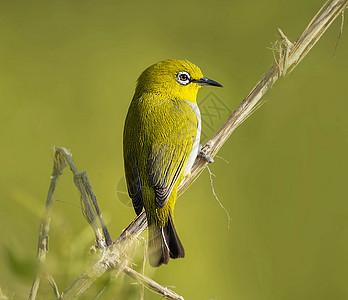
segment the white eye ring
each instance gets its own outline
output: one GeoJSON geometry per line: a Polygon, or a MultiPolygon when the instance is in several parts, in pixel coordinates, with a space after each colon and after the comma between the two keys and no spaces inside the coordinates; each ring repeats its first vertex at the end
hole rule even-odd
{"type": "Polygon", "coordinates": [[[186,85],[190,83],[190,75],[189,73],[185,71],[182,71],[177,74],[177,81],[182,85],[186,85]]]}

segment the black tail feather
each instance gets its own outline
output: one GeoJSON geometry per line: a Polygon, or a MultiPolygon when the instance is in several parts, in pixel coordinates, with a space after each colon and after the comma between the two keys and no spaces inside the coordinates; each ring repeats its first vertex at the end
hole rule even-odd
{"type": "Polygon", "coordinates": [[[170,258],[176,259],[177,258],[183,258],[185,255],[185,251],[176,231],[170,214],[169,213],[168,221],[164,228],[163,229],[164,235],[169,247],[170,258]]]}
{"type": "Polygon", "coordinates": [[[176,259],[177,258],[183,258],[185,255],[185,251],[181,242],[178,236],[173,223],[171,215],[169,214],[168,220],[164,227],[160,227],[155,225],[149,227],[149,261],[151,266],[156,267],[160,266],[162,264],[167,264],[170,258],[176,259]]]}

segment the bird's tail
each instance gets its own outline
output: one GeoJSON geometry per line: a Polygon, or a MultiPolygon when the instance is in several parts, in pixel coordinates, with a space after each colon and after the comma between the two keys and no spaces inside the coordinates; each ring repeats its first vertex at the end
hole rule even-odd
{"type": "Polygon", "coordinates": [[[185,255],[185,251],[175,229],[172,218],[169,212],[168,220],[164,227],[159,226],[154,224],[149,227],[149,261],[151,266],[156,267],[160,266],[162,264],[167,264],[170,258],[176,259],[177,258],[183,258],[185,255]]]}

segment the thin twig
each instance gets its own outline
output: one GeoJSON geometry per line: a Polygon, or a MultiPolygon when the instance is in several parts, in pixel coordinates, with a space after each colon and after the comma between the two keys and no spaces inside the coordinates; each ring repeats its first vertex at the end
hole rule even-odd
{"type": "Polygon", "coordinates": [[[184,298],[168,288],[164,287],[160,285],[156,282],[149,278],[135,271],[132,268],[126,267],[122,271],[141,282],[142,284],[150,290],[157,293],[167,299],[178,300],[183,300],[184,298]]]}
{"type": "MultiPolygon", "coordinates": [[[[49,233],[51,217],[51,212],[54,193],[58,183],[60,176],[62,173],[64,168],[67,167],[66,158],[61,156],[60,152],[55,151],[54,156],[54,163],[53,170],[51,176],[51,180],[49,189],[46,201],[45,209],[42,217],[39,232],[39,237],[38,244],[37,257],[39,264],[38,271],[34,279],[29,296],[30,300],[36,299],[37,292],[40,284],[41,273],[41,269],[42,265],[46,259],[47,254],[49,249],[49,233]]],[[[62,147],[62,151],[65,151],[70,158],[70,154],[68,150],[62,147]]]]}
{"type": "Polygon", "coordinates": [[[108,246],[112,244],[112,240],[109,232],[107,228],[106,224],[104,220],[101,212],[98,205],[97,200],[97,199],[94,193],[91,185],[89,181],[86,173],[84,171],[84,176],[83,178],[85,187],[86,187],[91,199],[97,215],[99,219],[100,224],[102,228],[104,237],[105,237],[107,247],[108,246]]]}
{"type": "Polygon", "coordinates": [[[343,33],[344,21],[344,14],[345,10],[344,9],[341,13],[341,22],[339,35],[336,43],[334,53],[334,57],[336,57],[336,53],[339,43],[340,40],[343,33]]]}
{"type": "Polygon", "coordinates": [[[81,197],[81,201],[82,209],[84,216],[87,221],[91,226],[95,234],[99,250],[107,246],[111,245],[112,241],[108,230],[97,203],[96,197],[90,184],[87,175],[85,171],[79,172],[71,156],[67,152],[66,154],[65,148],[56,147],[56,152],[58,152],[64,157],[72,172],[74,177],[74,182],[80,193],[81,197]],[[98,220],[96,217],[97,214],[98,220]]]}
{"type": "Polygon", "coordinates": [[[53,289],[54,293],[56,297],[56,299],[59,299],[60,295],[58,287],[53,277],[49,274],[47,274],[47,278],[49,282],[53,289]]]}
{"type": "MultiPolygon", "coordinates": [[[[143,250],[144,248],[143,254],[142,271],[142,275],[146,274],[145,273],[145,269],[147,256],[147,242],[145,238],[144,237],[140,237],[143,242],[143,250]]],[[[144,300],[145,294],[143,293],[145,293],[144,289],[144,285],[141,285],[140,292],[140,300],[144,300]]]]}
{"type": "Polygon", "coordinates": [[[105,285],[99,290],[97,294],[93,299],[94,300],[99,299],[99,298],[106,289],[107,287],[107,283],[105,283],[105,285]]]}
{"type": "Polygon", "coordinates": [[[207,167],[209,174],[209,176],[211,187],[212,192],[214,197],[220,206],[225,212],[227,217],[227,226],[228,230],[230,228],[230,224],[232,220],[232,219],[228,211],[221,202],[218,197],[215,191],[213,179],[213,175],[215,178],[215,174],[211,172],[211,171],[208,165],[207,167]]]}

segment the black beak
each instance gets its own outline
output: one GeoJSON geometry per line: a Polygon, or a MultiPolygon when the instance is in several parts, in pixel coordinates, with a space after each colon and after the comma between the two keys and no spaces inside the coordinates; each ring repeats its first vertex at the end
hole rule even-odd
{"type": "Polygon", "coordinates": [[[221,84],[215,81],[205,77],[200,78],[202,79],[197,80],[193,80],[190,82],[197,83],[199,85],[208,85],[212,86],[223,87],[221,84]]]}

